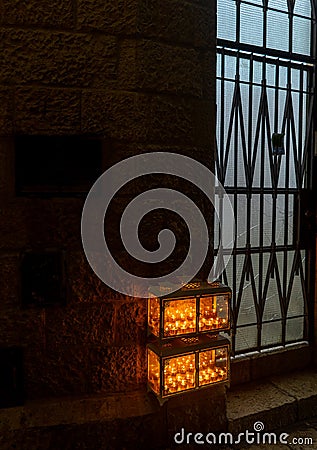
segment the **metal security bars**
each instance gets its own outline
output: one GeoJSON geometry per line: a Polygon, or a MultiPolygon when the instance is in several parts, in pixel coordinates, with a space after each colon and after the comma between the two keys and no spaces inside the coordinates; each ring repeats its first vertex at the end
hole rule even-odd
{"type": "MultiPolygon", "coordinates": [[[[235,354],[309,340],[310,301],[311,297],[310,284],[311,253],[309,248],[310,218],[308,195],[312,186],[314,96],[317,0],[218,0],[217,19],[217,149],[216,164],[217,176],[231,198],[236,219],[236,240],[232,258],[223,275],[224,282],[232,288],[232,347],[235,354]],[[277,152],[272,139],[273,133],[279,134],[284,146],[277,152]]],[[[215,248],[220,250],[219,231],[216,224],[215,248]]]]}

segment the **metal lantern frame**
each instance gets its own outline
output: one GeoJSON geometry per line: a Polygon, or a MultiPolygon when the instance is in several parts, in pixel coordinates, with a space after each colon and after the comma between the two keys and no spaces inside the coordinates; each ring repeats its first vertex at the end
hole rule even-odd
{"type": "MultiPolygon", "coordinates": [[[[166,294],[162,295],[162,291],[159,287],[151,289],[148,301],[148,331],[149,341],[147,345],[148,380],[148,390],[154,392],[161,404],[170,397],[185,393],[210,387],[216,384],[229,384],[230,374],[230,340],[219,333],[230,331],[230,311],[231,289],[219,282],[209,283],[205,281],[195,280],[174,292],[168,292],[168,287],[164,286],[166,294]],[[192,304],[195,308],[195,326],[186,329],[193,329],[193,332],[176,333],[172,336],[165,334],[165,310],[168,305],[179,300],[192,300],[192,304]],[[225,296],[226,316],[226,325],[204,331],[200,328],[201,301],[206,298],[211,299],[212,311],[215,315],[211,298],[225,296]],[[222,350],[225,355],[225,361],[218,366],[217,352],[222,350]],[[226,365],[221,368],[221,364],[226,365]]],[[[216,317],[210,316],[212,320],[222,320],[216,310],[216,317]]],[[[191,314],[193,306],[189,306],[191,314]]],[[[186,310],[181,314],[189,314],[186,310]]]]}
{"type": "Polygon", "coordinates": [[[154,392],[162,402],[169,398],[181,394],[207,388],[216,385],[224,384],[228,385],[230,377],[230,342],[225,336],[204,335],[203,336],[191,338],[176,338],[171,342],[161,345],[157,340],[147,344],[147,356],[149,361],[149,352],[151,352],[159,359],[158,390],[151,382],[150,366],[148,364],[148,380],[147,384],[148,390],[154,392]],[[194,355],[195,366],[194,367],[194,384],[192,388],[179,388],[173,392],[167,392],[166,386],[165,371],[166,363],[175,358],[181,358],[194,355]],[[226,355],[225,368],[226,366],[225,376],[220,380],[216,380],[202,384],[200,378],[202,370],[200,366],[200,358],[203,353],[209,351],[216,351],[222,349],[225,351],[226,355]]]}
{"type": "Polygon", "coordinates": [[[230,325],[231,317],[230,313],[231,289],[224,285],[218,282],[213,283],[201,282],[194,282],[184,286],[184,287],[177,291],[160,297],[158,295],[160,292],[159,288],[153,288],[151,291],[151,295],[148,301],[148,336],[153,335],[161,341],[163,341],[179,337],[187,337],[198,336],[201,334],[217,334],[220,332],[225,332],[230,330],[230,325]],[[178,332],[174,336],[165,334],[165,308],[171,304],[169,303],[178,300],[191,300],[191,299],[195,300],[195,330],[192,332],[185,331],[184,333],[178,332]],[[227,316],[225,325],[222,327],[204,330],[200,330],[201,300],[213,297],[219,297],[223,295],[226,299],[227,316]],[[151,302],[157,302],[157,307],[159,310],[159,326],[156,334],[151,326],[151,302]]]}

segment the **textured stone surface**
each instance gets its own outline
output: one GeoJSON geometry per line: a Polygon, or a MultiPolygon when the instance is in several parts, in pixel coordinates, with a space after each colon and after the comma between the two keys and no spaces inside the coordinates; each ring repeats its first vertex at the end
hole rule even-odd
{"type": "Polygon", "coordinates": [[[317,416],[317,372],[309,372],[305,371],[294,373],[287,379],[287,382],[283,376],[272,378],[272,383],[280,389],[286,392],[297,400],[299,404],[298,408],[299,420],[305,419],[309,417],[317,416]]]}
{"type": "Polygon", "coordinates": [[[5,220],[0,220],[0,231],[3,238],[0,243],[0,248],[8,248],[19,249],[23,252],[25,248],[48,248],[57,247],[62,248],[77,249],[81,247],[80,228],[80,221],[82,205],[82,200],[78,199],[63,201],[60,199],[53,200],[43,199],[24,199],[20,198],[0,209],[0,214],[5,220]]]}
{"type": "Polygon", "coordinates": [[[73,24],[73,4],[72,0],[54,0],[53,2],[49,0],[41,0],[41,2],[27,2],[19,0],[2,0],[0,7],[0,23],[8,25],[43,25],[50,26],[71,27],[73,24]]]}
{"type": "Polygon", "coordinates": [[[27,398],[35,399],[71,395],[78,395],[87,393],[89,381],[89,352],[88,347],[63,345],[63,346],[50,347],[49,352],[45,351],[40,352],[35,350],[30,346],[25,349],[25,374],[26,392],[27,398]]]}
{"type": "MultiPolygon", "coordinates": [[[[144,390],[91,397],[81,397],[29,402],[24,406],[0,410],[0,443],[1,449],[21,448],[27,450],[92,449],[154,449],[168,450],[174,448],[173,441],[174,433],[184,428],[186,432],[224,432],[226,428],[226,417],[224,403],[224,386],[214,386],[214,388],[202,390],[185,396],[177,396],[168,400],[161,407],[153,395],[147,395],[144,390]]],[[[255,420],[263,420],[265,432],[275,431],[278,438],[283,432],[288,434],[288,446],[274,445],[278,450],[293,448],[300,450],[316,448],[317,436],[317,419],[308,419],[304,422],[293,424],[289,426],[281,425],[282,417],[270,424],[267,416],[255,417],[250,408],[244,411],[250,417],[244,416],[241,432],[248,430],[252,433],[255,420]],[[293,443],[293,438],[313,438],[313,445],[293,443]]],[[[268,445],[245,446],[242,441],[240,448],[267,449],[268,445]]],[[[279,408],[278,402],[286,399],[277,396],[273,409],[279,408]]],[[[249,399],[256,406],[254,392],[249,391],[249,399]]],[[[197,445],[176,446],[180,448],[196,449],[197,445]]],[[[246,403],[241,401],[239,405],[240,413],[244,410],[246,403]]],[[[237,445],[220,447],[224,450],[233,450],[237,445]]],[[[236,438],[238,431],[237,427],[231,430],[236,438]]],[[[285,377],[283,388],[287,389],[287,377],[285,377]]],[[[313,375],[312,373],[307,375],[307,382],[313,375]]]]}
{"type": "Polygon", "coordinates": [[[13,130],[13,89],[8,89],[0,88],[0,135],[5,136],[10,135],[13,130]]]}
{"type": "Polygon", "coordinates": [[[241,359],[234,359],[231,363],[231,380],[230,382],[233,387],[236,384],[240,384],[251,381],[250,380],[250,359],[248,358],[245,358],[241,359]]]}
{"type": "Polygon", "coordinates": [[[33,352],[37,352],[43,348],[45,344],[45,316],[42,311],[17,311],[13,308],[7,308],[1,311],[0,326],[0,346],[20,346],[32,349],[31,353],[33,352]]]}
{"type": "Polygon", "coordinates": [[[184,48],[173,45],[166,45],[148,40],[138,43],[137,50],[138,72],[138,87],[145,90],[179,94],[188,94],[196,96],[201,96],[202,92],[202,66],[199,52],[193,49],[184,48]]]}
{"type": "Polygon", "coordinates": [[[104,346],[112,344],[114,339],[113,333],[114,319],[114,306],[111,304],[94,304],[90,305],[83,305],[75,307],[55,308],[48,312],[46,316],[46,340],[49,351],[50,346],[58,346],[62,347],[66,345],[81,345],[85,347],[94,346],[104,346]]]}
{"type": "Polygon", "coordinates": [[[115,2],[108,0],[78,0],[77,13],[77,24],[80,29],[89,30],[100,30],[105,31],[111,34],[115,33],[126,34],[135,32],[136,27],[135,27],[138,2],[137,0],[119,0],[115,2]]]}
{"type": "Polygon", "coordinates": [[[271,384],[266,382],[255,384],[237,388],[228,393],[227,413],[228,419],[228,425],[229,431],[236,433],[242,432],[246,429],[252,430],[254,424],[257,420],[261,420],[265,425],[266,429],[274,429],[294,423],[297,417],[297,405],[294,398],[271,384]]]}
{"type": "Polygon", "coordinates": [[[118,44],[119,49],[118,66],[118,79],[117,77],[118,86],[123,90],[132,90],[136,89],[137,85],[137,68],[139,64],[137,60],[137,47],[138,43],[135,39],[129,38],[131,39],[121,39],[118,44]]]}
{"type": "MultiPolygon", "coordinates": [[[[147,151],[169,150],[193,156],[209,166],[212,159],[212,104],[214,81],[210,80],[215,31],[213,20],[214,10],[206,0],[194,2],[120,0],[116,2],[97,0],[7,1],[0,4],[0,44],[2,58],[0,68],[0,136],[19,134],[72,134],[91,133],[103,136],[109,145],[104,151],[104,160],[109,164],[131,155],[147,151]]],[[[146,309],[144,300],[130,300],[106,287],[96,276],[86,261],[81,248],[80,222],[83,199],[49,198],[16,198],[14,192],[14,142],[0,140],[0,287],[1,297],[0,338],[2,345],[23,345],[25,357],[26,391],[27,399],[81,394],[130,391],[142,386],[145,390],[146,372],[146,309]],[[20,284],[19,259],[23,252],[30,250],[58,249],[65,253],[67,292],[67,305],[55,308],[21,310],[20,304],[20,284]]],[[[166,410],[144,412],[144,417],[124,423],[112,422],[108,427],[61,430],[57,421],[55,430],[45,430],[43,435],[34,429],[7,439],[18,448],[89,448],[89,437],[96,435],[96,448],[102,448],[106,437],[123,429],[119,449],[128,448],[135,435],[145,436],[140,441],[145,449],[160,443],[160,430],[166,428],[166,410]]],[[[196,422],[204,410],[190,406],[186,411],[196,422]]],[[[177,409],[170,408],[171,429],[177,423],[177,409]]],[[[118,261],[126,257],[118,250],[118,261]]],[[[143,411],[140,402],[134,407],[143,411]]],[[[127,414],[138,415],[127,408],[127,414]]],[[[219,396],[219,417],[222,401],[219,396]]]]}
{"type": "Polygon", "coordinates": [[[140,365],[138,355],[138,348],[134,345],[129,346],[92,348],[89,354],[89,359],[91,387],[92,392],[117,392],[135,389],[140,373],[140,365]]]}
{"type": "Polygon", "coordinates": [[[151,122],[148,139],[150,143],[173,144],[181,144],[194,145],[194,134],[195,124],[194,126],[195,114],[192,103],[190,100],[179,97],[162,96],[154,97],[151,107],[151,122]]]}
{"type": "Polygon", "coordinates": [[[102,133],[113,139],[118,139],[124,141],[131,141],[146,140],[148,136],[148,130],[150,118],[150,107],[151,101],[150,97],[133,93],[125,93],[97,91],[84,91],[82,99],[82,131],[89,133],[102,133]]]}
{"type": "Polygon", "coordinates": [[[146,329],[147,325],[146,320],[146,310],[147,312],[146,303],[146,299],[141,300],[133,300],[124,303],[117,306],[118,309],[117,314],[117,323],[115,335],[117,344],[124,343],[122,344],[133,343],[140,343],[144,344],[146,340],[146,329]]]}
{"type": "Polygon", "coordinates": [[[153,144],[176,145],[211,146],[210,137],[212,130],[211,106],[208,102],[196,101],[181,97],[157,95],[151,95],[94,91],[94,92],[84,92],[82,102],[82,131],[89,133],[102,133],[113,139],[125,141],[145,142],[153,144]],[[97,103],[99,107],[95,108],[97,103]]]}
{"type": "Polygon", "coordinates": [[[311,364],[311,348],[307,345],[302,345],[297,348],[290,348],[273,352],[256,355],[251,358],[251,379],[254,380],[276,374],[284,373],[290,371],[307,367],[311,364]]]}
{"type": "Polygon", "coordinates": [[[214,82],[216,74],[216,52],[207,50],[202,57],[203,62],[202,63],[203,70],[202,68],[203,78],[203,95],[205,99],[209,98],[212,103],[215,104],[215,84],[214,82]]]}
{"type": "Polygon", "coordinates": [[[39,83],[43,85],[66,86],[98,86],[105,85],[106,80],[113,79],[116,75],[117,50],[115,38],[110,36],[68,33],[64,32],[20,30],[1,28],[0,35],[2,61],[0,72],[0,83],[16,84],[33,83],[39,83]]]}
{"type": "Polygon", "coordinates": [[[138,30],[143,36],[160,38],[175,43],[191,44],[191,46],[204,47],[208,48],[214,46],[215,30],[213,15],[213,10],[208,2],[208,8],[186,2],[180,2],[176,0],[167,2],[163,0],[158,1],[151,0],[144,2],[140,2],[138,18],[138,30]]]}
{"type": "MultiPolygon", "coordinates": [[[[97,276],[93,271],[85,257],[83,251],[69,252],[67,268],[69,284],[68,298],[69,304],[78,305],[81,303],[90,303],[97,302],[99,303],[105,301],[109,298],[112,298],[106,286],[97,276]]],[[[112,296],[116,299],[115,295],[112,296]]]]}
{"type": "Polygon", "coordinates": [[[182,396],[171,398],[167,403],[167,419],[169,443],[173,445],[173,436],[183,428],[188,432],[196,433],[198,432],[202,433],[215,432],[225,429],[227,420],[226,416],[225,393],[225,387],[222,385],[191,393],[186,394],[186,396],[182,396]],[[180,415],[180,409],[182,412],[180,415]]]}
{"type": "Polygon", "coordinates": [[[51,89],[25,88],[23,89],[17,89],[15,93],[15,131],[24,134],[34,134],[38,133],[45,134],[74,134],[80,132],[80,91],[70,91],[59,89],[51,89]]]}

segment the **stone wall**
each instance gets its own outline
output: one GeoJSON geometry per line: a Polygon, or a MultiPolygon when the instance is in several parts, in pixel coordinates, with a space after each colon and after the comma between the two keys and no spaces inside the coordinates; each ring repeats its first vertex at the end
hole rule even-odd
{"type": "Polygon", "coordinates": [[[203,0],[182,1],[144,0],[50,0],[21,2],[17,0],[2,0],[0,7],[0,216],[0,346],[23,346],[27,398],[31,399],[63,395],[117,392],[144,386],[146,375],[145,349],[146,331],[146,306],[143,300],[125,298],[111,291],[97,279],[85,260],[80,239],[80,221],[83,198],[35,198],[15,196],[14,157],[14,135],[19,134],[91,134],[99,136],[104,142],[105,167],[128,156],[149,151],[173,151],[194,157],[211,167],[213,147],[215,44],[214,2],[203,0]],[[20,263],[23,251],[50,249],[64,250],[67,278],[67,305],[42,308],[21,309],[20,263]]]}

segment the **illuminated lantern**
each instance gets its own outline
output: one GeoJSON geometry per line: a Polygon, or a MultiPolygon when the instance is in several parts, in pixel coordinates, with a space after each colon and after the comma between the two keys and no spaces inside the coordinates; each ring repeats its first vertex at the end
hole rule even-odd
{"type": "Polygon", "coordinates": [[[159,297],[160,290],[153,288],[148,299],[148,332],[161,340],[179,336],[197,336],[201,333],[216,333],[229,330],[230,326],[229,314],[230,308],[231,290],[227,287],[219,283],[195,282],[186,285],[178,291],[159,297]]]}
{"type": "Polygon", "coordinates": [[[229,340],[218,333],[230,330],[230,308],[231,290],[218,282],[211,283],[200,281],[195,281],[184,286],[175,292],[163,294],[161,288],[152,288],[148,300],[148,328],[149,342],[147,346],[148,380],[148,388],[155,393],[161,401],[174,395],[207,387],[219,383],[225,383],[229,381],[229,340]]]}
{"type": "Polygon", "coordinates": [[[229,382],[229,342],[227,338],[220,336],[213,336],[203,335],[203,336],[191,338],[178,338],[169,343],[161,345],[157,340],[148,344],[147,348],[148,368],[148,388],[154,392],[161,400],[174,395],[207,387],[216,384],[229,382]]]}

